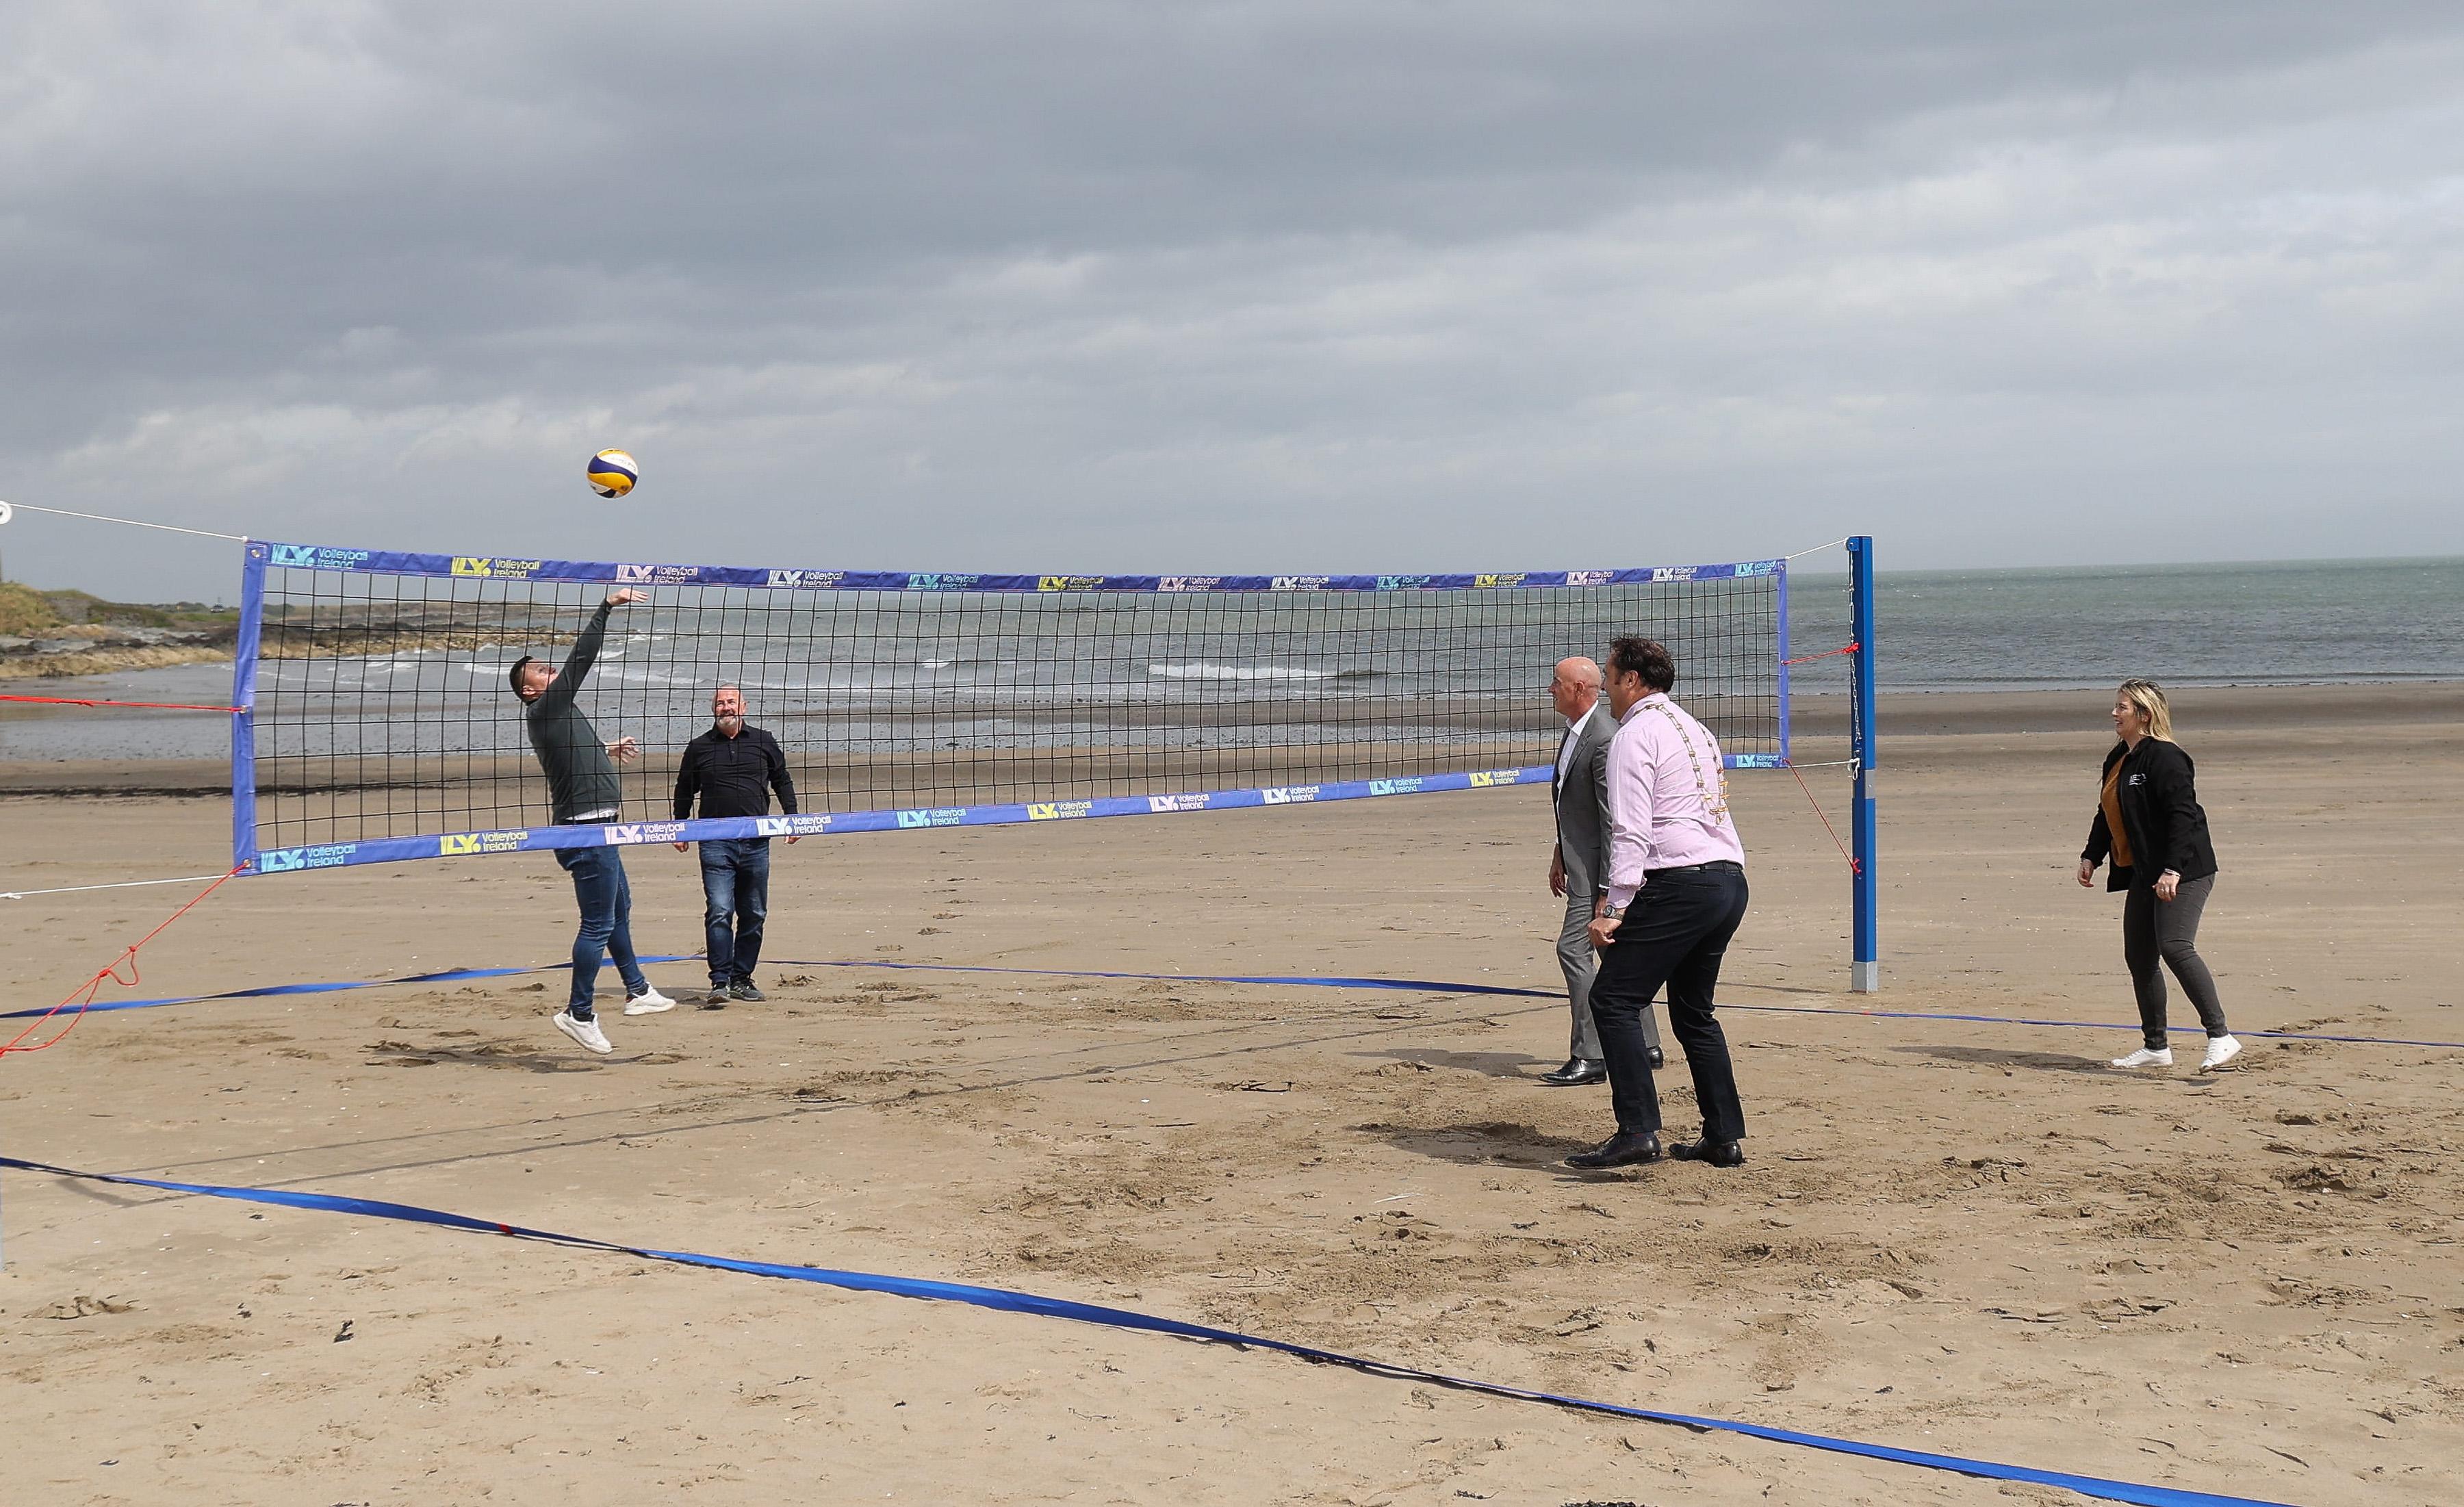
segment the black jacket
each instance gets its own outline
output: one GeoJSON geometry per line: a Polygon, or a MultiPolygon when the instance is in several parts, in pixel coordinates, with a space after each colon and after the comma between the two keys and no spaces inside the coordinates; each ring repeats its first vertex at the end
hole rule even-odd
{"type": "MultiPolygon", "coordinates": [[[[2119,742],[2104,759],[2099,782],[2120,763],[2123,766],[2116,797],[2134,863],[2132,866],[2116,865],[2108,871],[2108,890],[2125,890],[2135,883],[2150,885],[2165,870],[2174,871],[2185,884],[2218,872],[2206,816],[2195,796],[2193,760],[2174,743],[2146,736],[2135,751],[2119,742]]],[[[2101,799],[2082,857],[2101,863],[2112,853],[2112,838],[2101,799]]]]}
{"type": "Polygon", "coordinates": [[[769,789],[776,788],[784,813],[798,812],[798,798],[781,747],[768,732],[746,724],[732,740],[713,728],[689,742],[680,762],[673,797],[674,819],[681,820],[690,818],[695,795],[699,795],[704,818],[760,817],[769,813],[769,789]]]}

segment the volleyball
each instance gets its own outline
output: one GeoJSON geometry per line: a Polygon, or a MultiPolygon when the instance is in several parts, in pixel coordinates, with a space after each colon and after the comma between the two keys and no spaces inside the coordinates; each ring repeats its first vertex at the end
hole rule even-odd
{"type": "Polygon", "coordinates": [[[612,448],[600,451],[591,458],[586,467],[587,481],[601,496],[612,498],[627,495],[638,482],[639,469],[633,457],[627,451],[612,448]]]}

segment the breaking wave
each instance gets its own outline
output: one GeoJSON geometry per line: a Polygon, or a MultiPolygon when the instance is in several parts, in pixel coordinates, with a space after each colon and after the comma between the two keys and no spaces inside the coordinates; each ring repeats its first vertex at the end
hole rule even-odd
{"type": "Polygon", "coordinates": [[[1231,666],[1204,663],[1177,665],[1152,664],[1147,666],[1148,675],[1156,679],[1212,681],[1313,681],[1365,679],[1376,675],[1375,671],[1362,669],[1324,670],[1274,666],[1231,666]]]}

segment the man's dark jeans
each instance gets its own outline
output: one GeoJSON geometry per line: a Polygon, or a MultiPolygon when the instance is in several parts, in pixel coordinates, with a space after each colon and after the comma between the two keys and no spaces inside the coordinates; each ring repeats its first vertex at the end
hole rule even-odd
{"type": "Polygon", "coordinates": [[[723,989],[734,982],[750,982],[760,952],[765,917],[770,860],[769,839],[702,841],[698,849],[705,897],[706,953],[713,988],[723,989]]]}
{"type": "Polygon", "coordinates": [[[629,996],[641,994],[650,988],[637,962],[629,932],[630,885],[618,849],[613,847],[557,848],[557,861],[572,877],[582,920],[573,948],[569,1015],[583,1021],[594,1017],[593,995],[603,951],[614,960],[629,996]]]}
{"type": "Polygon", "coordinates": [[[1671,1030],[1684,1052],[1703,1116],[1705,1136],[1712,1142],[1732,1142],[1744,1137],[1744,1118],[1725,1037],[1713,1015],[1713,997],[1724,952],[1748,909],[1748,887],[1742,868],[1729,863],[1651,873],[1602,955],[1590,998],[1607,1064],[1617,1128],[1626,1133],[1659,1132],[1662,1118],[1639,1020],[1664,983],[1671,1030]]]}

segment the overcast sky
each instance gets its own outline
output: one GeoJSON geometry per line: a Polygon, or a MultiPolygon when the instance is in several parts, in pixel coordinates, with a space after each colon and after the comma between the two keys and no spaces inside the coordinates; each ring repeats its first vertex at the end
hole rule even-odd
{"type": "MultiPolygon", "coordinates": [[[[1870,531],[1886,568],[2464,553],[2464,6],[2430,3],[674,3],[12,0],[0,32],[0,498],[339,546],[707,563],[1043,571],[1543,569],[1760,557],[1870,531]],[[585,490],[583,461],[607,445],[638,455],[643,487],[612,504],[585,490]]],[[[10,578],[139,596],[228,594],[233,547],[23,515],[0,534],[10,578]]]]}

